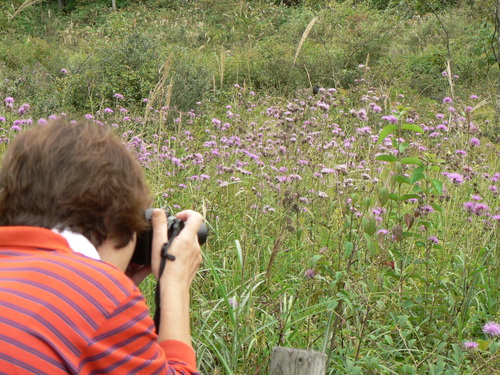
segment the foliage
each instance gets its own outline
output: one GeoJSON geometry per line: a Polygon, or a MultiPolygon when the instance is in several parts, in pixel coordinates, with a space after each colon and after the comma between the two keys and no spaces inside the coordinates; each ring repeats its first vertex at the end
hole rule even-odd
{"type": "MultiPolygon", "coordinates": [[[[102,125],[112,125],[145,168],[157,205],[174,212],[187,206],[203,212],[210,230],[209,242],[204,248],[205,261],[193,288],[193,333],[201,372],[230,374],[266,372],[272,347],[278,345],[323,350],[329,357],[328,373],[486,373],[498,366],[500,355],[498,339],[481,331],[485,323],[499,321],[498,259],[500,207],[498,201],[500,174],[498,145],[479,135],[484,126],[482,100],[476,95],[430,102],[421,107],[412,105],[401,92],[388,95],[370,88],[366,67],[358,69],[358,85],[349,90],[322,89],[313,97],[310,91],[299,91],[289,100],[259,96],[238,84],[217,101],[205,100],[190,112],[175,112],[152,100],[143,105],[154,108],[145,112],[127,106],[126,98],[115,94],[112,105],[86,117],[102,125]]],[[[22,129],[47,120],[30,116],[37,109],[10,98],[3,98],[0,119],[3,125],[2,145],[22,129]]],[[[152,281],[144,283],[145,295],[151,296],[152,281]]]]}
{"type": "MultiPolygon", "coordinates": [[[[328,355],[328,374],[419,374],[492,373],[500,364],[499,338],[484,331],[487,322],[499,322],[499,139],[493,128],[492,80],[499,74],[489,45],[494,26],[482,13],[479,24],[466,6],[415,18],[400,17],[393,6],[382,11],[358,2],[279,6],[273,1],[187,1],[174,7],[170,1],[120,2],[121,11],[113,13],[99,2],[84,2],[66,15],[55,15],[46,3],[26,9],[23,17],[8,21],[9,6],[0,5],[5,28],[0,45],[0,151],[19,130],[58,116],[83,117],[113,128],[145,168],[157,205],[174,212],[187,207],[203,212],[210,230],[209,242],[204,247],[204,262],[193,289],[193,336],[202,373],[239,374],[266,373],[273,346],[280,345],[325,351],[328,355]],[[304,30],[316,16],[315,24],[304,39],[304,30]]],[[[151,300],[152,279],[141,287],[151,300]]]]}
{"type": "Polygon", "coordinates": [[[491,88],[498,70],[491,42],[494,31],[494,22],[481,11],[479,26],[466,5],[449,13],[428,14],[407,20],[394,10],[376,11],[364,2],[358,4],[329,2],[319,6],[284,7],[268,2],[238,2],[236,7],[229,0],[225,2],[184,2],[175,7],[170,2],[134,1],[119,3],[120,12],[113,12],[102,2],[81,2],[66,14],[55,12],[54,3],[40,3],[24,9],[21,15],[9,21],[17,3],[3,4],[0,19],[6,26],[2,39],[0,61],[5,62],[0,91],[36,103],[38,90],[51,98],[45,108],[50,111],[52,102],[62,102],[67,112],[94,112],[111,101],[114,92],[120,92],[137,105],[153,91],[163,77],[165,63],[169,61],[169,77],[174,83],[169,104],[184,110],[192,108],[197,101],[226,92],[235,82],[276,95],[287,95],[301,88],[318,86],[348,88],[355,84],[357,65],[369,63],[372,84],[405,86],[411,88],[416,94],[436,98],[447,95],[447,86],[437,73],[444,71],[448,60],[452,62],[453,74],[461,77],[457,89],[482,91],[491,88]],[[315,17],[316,22],[303,42],[297,56],[298,47],[306,27],[315,17]],[[61,69],[66,69],[70,74],[61,82],[61,69]],[[21,85],[11,84],[21,76],[25,77],[21,85]]]}

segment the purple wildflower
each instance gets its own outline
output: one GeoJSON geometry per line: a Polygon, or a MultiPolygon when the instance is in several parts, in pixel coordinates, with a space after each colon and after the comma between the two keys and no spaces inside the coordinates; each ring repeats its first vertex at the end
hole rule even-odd
{"type": "Polygon", "coordinates": [[[316,274],[314,269],[307,269],[304,274],[304,277],[307,279],[313,279],[315,277],[315,273],[316,274]]]}
{"type": "Polygon", "coordinates": [[[467,342],[463,342],[465,343],[463,344],[466,349],[475,349],[480,345],[476,342],[472,341],[465,341],[467,342]]]}
{"type": "Polygon", "coordinates": [[[26,113],[30,110],[31,106],[28,104],[24,104],[20,106],[18,110],[18,114],[22,115],[26,113]]]}
{"type": "Polygon", "coordinates": [[[475,205],[475,203],[470,201],[464,203],[464,210],[468,212],[473,212],[475,205]]]}
{"type": "Polygon", "coordinates": [[[452,103],[452,98],[448,97],[446,97],[443,99],[443,103],[452,103]]]}
{"type": "Polygon", "coordinates": [[[435,211],[433,207],[429,205],[425,205],[425,206],[420,207],[421,213],[424,215],[435,212],[435,211]]]}
{"type": "Polygon", "coordinates": [[[238,307],[239,305],[237,301],[236,297],[233,297],[228,299],[228,302],[233,309],[239,308],[238,307]]]}
{"type": "Polygon", "coordinates": [[[428,239],[429,241],[433,243],[438,244],[439,242],[438,238],[434,236],[430,236],[428,239]]]}
{"type": "Polygon", "coordinates": [[[388,120],[387,121],[392,124],[396,124],[398,121],[397,117],[393,115],[385,115],[387,116],[382,116],[383,121],[384,120],[388,120]]]}
{"type": "Polygon", "coordinates": [[[479,146],[480,144],[480,142],[478,138],[474,137],[473,136],[470,140],[471,145],[475,146],[479,146]]]}
{"type": "Polygon", "coordinates": [[[116,93],[115,95],[114,93],[114,98],[121,100],[125,98],[124,97],[122,94],[116,93]]]}
{"type": "Polygon", "coordinates": [[[450,180],[452,183],[459,184],[463,183],[463,176],[457,173],[448,173],[447,176],[450,180]]]}
{"type": "Polygon", "coordinates": [[[500,324],[496,323],[497,322],[489,321],[491,322],[487,322],[483,327],[483,332],[489,335],[494,336],[500,336],[500,324]]]}
{"type": "Polygon", "coordinates": [[[484,211],[489,211],[489,206],[483,203],[476,203],[473,209],[474,214],[480,216],[486,212],[484,211]]]}

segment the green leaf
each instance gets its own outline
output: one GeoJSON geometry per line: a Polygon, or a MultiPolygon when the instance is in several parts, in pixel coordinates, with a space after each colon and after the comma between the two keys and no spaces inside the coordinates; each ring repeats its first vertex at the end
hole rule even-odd
{"type": "Polygon", "coordinates": [[[396,156],[392,155],[380,155],[376,157],[376,160],[378,160],[390,162],[394,162],[398,160],[396,156]]]}
{"type": "Polygon", "coordinates": [[[361,206],[368,209],[369,207],[370,209],[371,203],[371,199],[369,198],[365,198],[367,199],[362,200],[360,203],[361,206]]]}
{"type": "Polygon", "coordinates": [[[443,189],[442,182],[436,179],[431,179],[431,182],[437,193],[437,194],[441,195],[443,189]]]}
{"type": "Polygon", "coordinates": [[[347,259],[351,255],[354,248],[354,246],[352,242],[346,241],[344,245],[345,245],[345,256],[347,259]]]}
{"type": "Polygon", "coordinates": [[[309,263],[310,263],[311,266],[315,264],[321,259],[321,255],[314,255],[311,259],[309,263]]]}
{"type": "Polygon", "coordinates": [[[413,164],[421,166],[423,166],[423,162],[417,157],[405,157],[401,159],[401,163],[404,164],[413,164]]]}
{"type": "Polygon", "coordinates": [[[397,148],[399,152],[400,153],[402,154],[407,149],[409,145],[409,143],[405,142],[406,143],[401,143],[397,148]]]}
{"type": "Polygon", "coordinates": [[[373,241],[367,233],[364,233],[364,237],[366,241],[366,245],[369,252],[370,256],[375,256],[377,253],[378,248],[378,244],[377,241],[373,241]]]}
{"type": "Polygon", "coordinates": [[[424,168],[417,168],[413,170],[411,178],[411,183],[413,184],[425,178],[424,172],[424,168]]]}
{"type": "Polygon", "coordinates": [[[394,343],[392,337],[388,335],[384,335],[384,338],[387,343],[391,346],[393,346],[394,343]]]}
{"type": "Polygon", "coordinates": [[[411,184],[410,179],[400,175],[399,175],[394,178],[394,179],[397,183],[401,184],[404,183],[412,185],[411,184]]]}
{"type": "Polygon", "coordinates": [[[479,344],[478,348],[482,351],[484,351],[488,349],[489,345],[489,341],[483,340],[477,340],[478,344],[479,344]]]}
{"type": "Polygon", "coordinates": [[[402,124],[402,129],[409,130],[417,133],[424,134],[424,132],[422,128],[418,125],[414,124],[404,124],[403,126],[402,124]]]}
{"type": "Polygon", "coordinates": [[[380,133],[378,138],[377,145],[383,142],[385,138],[396,130],[397,130],[398,126],[395,124],[390,124],[386,126],[385,126],[380,133]]]}
{"type": "Polygon", "coordinates": [[[380,188],[378,195],[378,198],[381,205],[384,206],[389,198],[389,191],[385,188],[380,188]]]}
{"type": "Polygon", "coordinates": [[[363,228],[364,232],[370,236],[372,236],[375,232],[377,227],[375,218],[363,218],[363,228]]]}
{"type": "Polygon", "coordinates": [[[394,136],[392,139],[391,137],[391,142],[393,147],[396,149],[398,149],[398,142],[396,138],[394,136]]]}
{"type": "Polygon", "coordinates": [[[441,206],[435,203],[431,203],[431,205],[436,211],[443,212],[443,210],[441,206]]]}
{"type": "Polygon", "coordinates": [[[426,221],[422,221],[419,223],[428,229],[431,229],[432,228],[432,224],[430,222],[426,221]]]}

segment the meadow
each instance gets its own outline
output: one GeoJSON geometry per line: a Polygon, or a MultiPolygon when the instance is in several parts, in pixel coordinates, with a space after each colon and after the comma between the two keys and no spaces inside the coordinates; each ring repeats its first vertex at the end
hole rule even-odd
{"type": "MultiPolygon", "coordinates": [[[[329,374],[496,374],[500,366],[500,145],[494,135],[492,90],[472,91],[445,63],[431,78],[442,89],[425,98],[409,86],[383,84],[366,54],[349,73],[353,78],[349,85],[321,85],[315,94],[311,87],[294,87],[286,92],[259,90],[243,78],[219,88],[224,94],[202,96],[185,110],[168,102],[173,96],[165,75],[158,77],[158,84],[141,97],[116,89],[93,105],[88,99],[80,109],[50,94],[48,102],[33,95],[33,102],[5,86],[0,96],[0,153],[18,132],[57,117],[82,118],[112,128],[144,167],[157,206],[175,212],[188,207],[204,213],[210,236],[203,248],[204,261],[193,286],[192,320],[193,340],[202,374],[267,374],[272,348],[282,346],[322,351],[327,354],[329,374]]],[[[57,71],[58,90],[69,95],[69,87],[79,79],[74,68],[57,71]]],[[[151,302],[154,282],[148,278],[141,287],[151,302]]]]}
{"type": "MultiPolygon", "coordinates": [[[[480,125],[474,123],[474,108],[480,107],[481,99],[474,94],[462,100],[446,97],[428,113],[420,114],[406,106],[403,94],[393,99],[362,84],[353,93],[321,88],[320,93],[300,92],[291,101],[258,96],[237,84],[231,101],[216,110],[211,103],[199,103],[198,108],[167,122],[169,108],[146,107],[143,115],[128,113],[123,95],[117,93],[113,108],[108,107],[95,116],[86,114],[88,120],[113,128],[146,169],[157,206],[174,211],[189,207],[203,212],[210,230],[209,242],[204,248],[204,261],[193,290],[193,334],[202,373],[243,374],[264,372],[274,345],[321,350],[329,354],[329,373],[457,374],[490,373],[500,364],[498,312],[500,192],[499,146],[477,136],[480,125]],[[483,329],[489,321],[494,330],[483,329]]],[[[2,102],[3,146],[23,128],[45,123],[49,118],[31,119],[30,105],[6,96],[2,102]]],[[[146,294],[151,294],[151,280],[143,286],[146,294]]]]}

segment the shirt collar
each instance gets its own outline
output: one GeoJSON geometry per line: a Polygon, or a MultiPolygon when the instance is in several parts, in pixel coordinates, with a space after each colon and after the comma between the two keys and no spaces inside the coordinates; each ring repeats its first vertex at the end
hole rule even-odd
{"type": "Polygon", "coordinates": [[[76,233],[67,228],[64,229],[54,228],[51,230],[65,238],[70,248],[74,251],[82,254],[93,259],[100,260],[100,257],[96,249],[92,243],[84,236],[82,234],[76,233]]]}
{"type": "Polygon", "coordinates": [[[74,241],[70,244],[68,238],[57,230],[52,230],[38,227],[22,226],[4,226],[0,228],[0,248],[6,248],[39,249],[69,252],[78,252],[95,259],[100,259],[95,247],[82,235],[68,231],[79,239],[74,241]],[[88,245],[83,245],[86,250],[79,251],[81,244],[86,244],[87,241],[88,245]],[[88,254],[84,252],[88,250],[88,254]]]}

